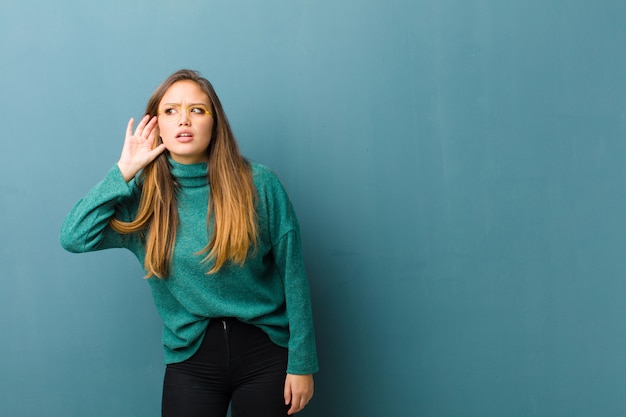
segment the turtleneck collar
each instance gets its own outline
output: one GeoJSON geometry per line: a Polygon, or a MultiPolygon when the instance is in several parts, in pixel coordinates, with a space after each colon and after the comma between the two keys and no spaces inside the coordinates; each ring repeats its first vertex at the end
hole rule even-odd
{"type": "Polygon", "coordinates": [[[202,187],[208,185],[207,167],[207,163],[203,162],[191,164],[182,164],[175,161],[168,154],[168,161],[169,159],[171,173],[177,182],[182,187],[202,187]]]}

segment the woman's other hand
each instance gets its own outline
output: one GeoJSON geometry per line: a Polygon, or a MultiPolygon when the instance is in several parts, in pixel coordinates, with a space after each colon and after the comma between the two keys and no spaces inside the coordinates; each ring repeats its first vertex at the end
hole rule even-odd
{"type": "Polygon", "coordinates": [[[314,390],[314,382],[312,374],[304,375],[287,374],[285,382],[284,393],[285,404],[287,405],[292,404],[287,414],[292,415],[302,410],[312,398],[314,390]]]}

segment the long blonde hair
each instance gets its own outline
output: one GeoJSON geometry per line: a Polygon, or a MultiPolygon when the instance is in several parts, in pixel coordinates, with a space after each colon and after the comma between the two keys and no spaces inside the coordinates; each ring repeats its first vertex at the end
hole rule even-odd
{"type": "MultiPolygon", "coordinates": [[[[256,194],[249,162],[242,157],[221,103],[210,82],[193,70],[179,70],[166,79],[154,92],[146,107],[146,114],[156,116],[160,102],[168,89],[176,82],[186,80],[194,81],[210,99],[214,121],[212,136],[207,150],[208,160],[208,178],[210,186],[207,221],[207,230],[212,231],[208,244],[199,254],[205,254],[203,262],[214,263],[207,273],[212,274],[218,272],[228,260],[240,265],[244,263],[251,248],[256,246],[258,232],[255,207],[256,194]]],[[[171,174],[167,154],[164,152],[142,170],[138,182],[142,188],[140,202],[135,219],[127,223],[114,218],[109,221],[113,229],[124,234],[139,232],[144,234],[146,255],[144,262],[147,277],[166,278],[169,274],[176,238],[178,215],[176,194],[177,186],[171,174]]],[[[162,143],[161,138],[156,137],[154,147],[162,143]]]]}

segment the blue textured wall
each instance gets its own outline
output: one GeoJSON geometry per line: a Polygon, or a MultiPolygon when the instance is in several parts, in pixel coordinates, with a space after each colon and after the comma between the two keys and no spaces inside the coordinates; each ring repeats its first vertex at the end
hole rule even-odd
{"type": "Polygon", "coordinates": [[[275,169],[286,184],[300,217],[312,288],[321,364],[315,399],[302,416],[551,417],[624,416],[626,404],[626,2],[619,0],[545,2],[534,0],[189,1],[185,2],[59,0],[54,2],[4,0],[0,6],[0,340],[0,415],[9,417],[158,416],[163,369],[159,322],[137,261],[123,250],[75,256],[58,247],[59,224],[74,202],[103,176],[120,154],[126,120],[140,115],[153,88],[171,72],[184,66],[197,69],[214,82],[246,155],[275,169]]]}

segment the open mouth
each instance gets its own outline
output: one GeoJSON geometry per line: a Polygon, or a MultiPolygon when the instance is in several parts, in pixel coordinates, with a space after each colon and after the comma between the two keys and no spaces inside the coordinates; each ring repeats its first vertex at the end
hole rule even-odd
{"type": "Polygon", "coordinates": [[[190,132],[183,132],[185,131],[181,132],[176,135],[176,139],[180,142],[189,142],[193,140],[193,134],[190,132]]]}

